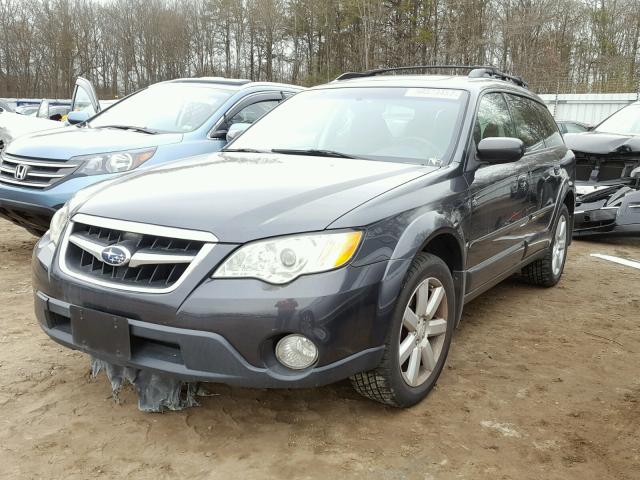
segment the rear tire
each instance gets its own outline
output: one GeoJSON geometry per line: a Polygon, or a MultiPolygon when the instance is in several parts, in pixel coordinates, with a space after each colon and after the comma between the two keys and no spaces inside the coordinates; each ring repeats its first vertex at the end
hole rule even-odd
{"type": "Polygon", "coordinates": [[[424,399],[435,385],[444,365],[450,345],[455,323],[455,293],[452,276],[446,264],[439,258],[431,254],[420,253],[415,258],[408,272],[398,299],[392,322],[385,344],[385,353],[379,366],[371,371],[359,373],[351,377],[352,384],[356,391],[367,398],[396,407],[409,407],[424,399]]]}
{"type": "Polygon", "coordinates": [[[568,246],[571,233],[571,217],[565,204],[563,205],[557,217],[552,233],[552,242],[543,258],[535,261],[523,268],[522,273],[527,281],[531,284],[546,287],[551,287],[556,285],[561,278],[566,260],[568,246]]]}

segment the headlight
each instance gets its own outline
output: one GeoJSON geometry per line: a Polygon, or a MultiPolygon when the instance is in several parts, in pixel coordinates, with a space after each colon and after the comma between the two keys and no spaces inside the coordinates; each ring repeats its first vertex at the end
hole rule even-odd
{"type": "Polygon", "coordinates": [[[136,168],[148,160],[155,154],[156,147],[149,149],[115,152],[74,157],[70,160],[82,164],[77,172],[87,175],[92,175],[125,172],[136,168]]]}
{"type": "Polygon", "coordinates": [[[56,245],[58,244],[60,237],[66,226],[68,222],[69,218],[69,208],[67,203],[65,203],[62,208],[61,208],[53,215],[50,226],[50,237],[52,242],[56,245]]]}
{"type": "Polygon", "coordinates": [[[259,241],[245,245],[231,255],[218,269],[214,274],[213,278],[257,278],[270,283],[279,284],[287,283],[304,274],[323,272],[343,266],[351,259],[359,244],[362,236],[362,231],[345,232],[299,235],[259,241]]]}

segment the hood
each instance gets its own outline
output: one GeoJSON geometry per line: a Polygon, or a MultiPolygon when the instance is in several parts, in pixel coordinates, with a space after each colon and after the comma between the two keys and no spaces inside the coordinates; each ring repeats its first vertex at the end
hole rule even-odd
{"type": "Polygon", "coordinates": [[[86,214],[131,221],[210,232],[216,235],[221,242],[240,243],[260,238],[295,233],[322,230],[343,214],[385,192],[436,169],[432,167],[385,162],[271,154],[217,153],[133,173],[117,179],[95,192],[77,211],[86,214]]]}
{"type": "Polygon", "coordinates": [[[22,115],[10,112],[0,112],[0,137],[7,145],[13,140],[24,135],[54,129],[59,129],[64,127],[64,123],[36,117],[22,115]]]}
{"type": "Polygon", "coordinates": [[[7,148],[7,152],[15,155],[38,158],[44,158],[60,160],[67,160],[76,156],[145,148],[180,142],[183,134],[149,134],[126,130],[110,128],[82,128],[70,126],[59,130],[38,133],[17,139],[7,148]]]}
{"type": "Polygon", "coordinates": [[[568,148],[574,151],[596,154],[615,154],[620,155],[637,153],[640,154],[640,137],[596,132],[584,132],[586,133],[570,134],[564,135],[565,142],[568,148]]]}

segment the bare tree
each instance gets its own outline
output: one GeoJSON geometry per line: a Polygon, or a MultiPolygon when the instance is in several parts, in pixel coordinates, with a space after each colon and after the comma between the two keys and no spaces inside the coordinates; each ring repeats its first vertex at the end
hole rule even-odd
{"type": "Polygon", "coordinates": [[[156,81],[183,76],[219,75],[299,83],[309,85],[328,81],[343,71],[416,64],[492,64],[524,76],[535,91],[637,91],[640,87],[640,0],[124,0],[0,0],[0,96],[69,96],[77,75],[89,77],[103,96],[122,96],[156,81]]]}

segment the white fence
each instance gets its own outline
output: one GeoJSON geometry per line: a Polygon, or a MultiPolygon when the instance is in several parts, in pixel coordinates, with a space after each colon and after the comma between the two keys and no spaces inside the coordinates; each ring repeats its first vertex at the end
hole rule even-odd
{"type": "Polygon", "coordinates": [[[545,94],[540,95],[548,107],[551,112],[557,120],[575,120],[594,125],[618,110],[623,107],[633,102],[640,100],[638,93],[620,93],[618,94],[545,94]]]}

